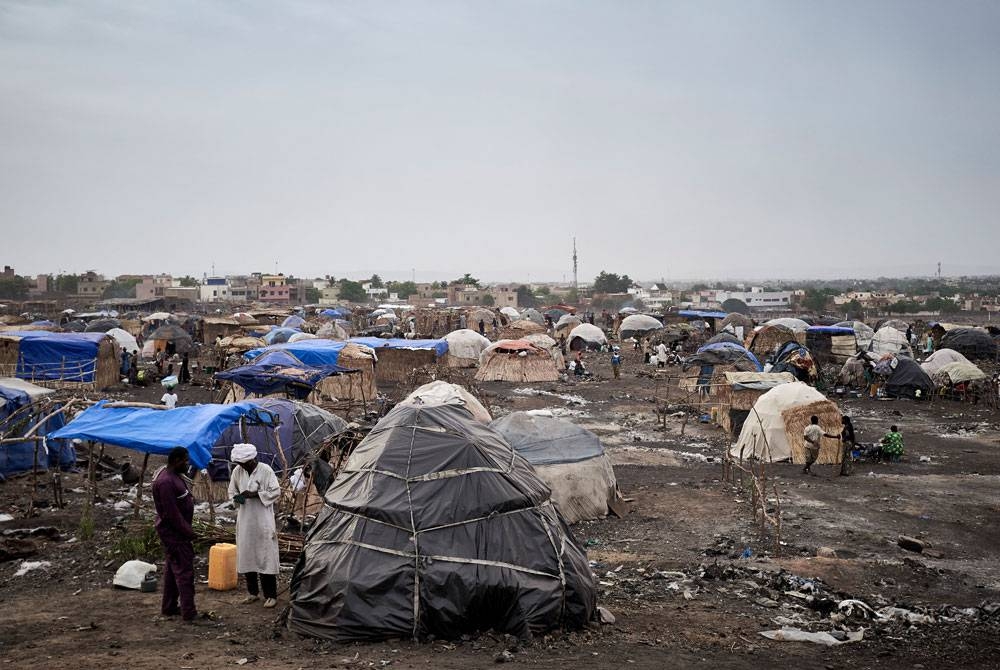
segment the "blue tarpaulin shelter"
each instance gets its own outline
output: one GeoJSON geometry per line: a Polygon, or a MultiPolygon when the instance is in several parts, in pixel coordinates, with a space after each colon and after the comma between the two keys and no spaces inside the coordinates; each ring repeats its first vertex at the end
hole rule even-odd
{"type": "Polygon", "coordinates": [[[298,329],[286,327],[278,327],[266,332],[263,336],[264,341],[268,344],[285,343],[293,335],[300,332],[298,329]]]}
{"type": "Polygon", "coordinates": [[[272,425],[277,421],[275,416],[250,400],[232,404],[210,404],[178,407],[168,410],[128,407],[107,407],[103,401],[84,411],[64,427],[49,434],[48,438],[89,440],[118,446],[146,453],[165,455],[178,445],[187,448],[192,465],[204,469],[211,460],[211,450],[225,430],[242,418],[257,424],[272,425]]]}
{"type": "Polygon", "coordinates": [[[855,335],[855,328],[839,326],[810,326],[806,331],[808,335],[809,333],[835,335],[855,335]]]}
{"type": "Polygon", "coordinates": [[[262,395],[284,392],[303,400],[312,392],[315,385],[327,377],[333,375],[358,372],[335,364],[327,364],[314,366],[306,365],[289,351],[279,349],[263,353],[248,364],[216,373],[215,378],[230,381],[244,388],[247,392],[262,395]]]}
{"type": "Polygon", "coordinates": [[[755,355],[744,347],[738,344],[730,342],[718,342],[704,345],[697,350],[697,354],[710,351],[732,351],[744,356],[756,366],[758,371],[762,371],[763,367],[755,355]]]}
{"type": "Polygon", "coordinates": [[[16,376],[23,379],[52,380],[91,383],[95,382],[100,343],[108,336],[104,333],[57,333],[46,331],[8,331],[0,333],[0,337],[19,338],[16,376]]]}
{"type": "Polygon", "coordinates": [[[712,319],[724,319],[729,315],[725,312],[717,311],[689,310],[679,310],[676,315],[687,318],[712,319]]]}
{"type": "Polygon", "coordinates": [[[318,338],[276,344],[266,347],[249,350],[243,355],[245,360],[252,361],[266,352],[285,351],[291,354],[304,365],[313,366],[338,365],[340,351],[344,348],[346,342],[318,338]]]}
{"type": "MultiPolygon", "coordinates": [[[[54,392],[18,379],[0,378],[0,434],[8,438],[21,437],[37,425],[40,420],[57,409],[59,405],[47,405],[44,412],[32,407],[37,401],[54,392]]],[[[44,470],[50,467],[69,468],[75,463],[75,452],[69,441],[46,438],[41,445],[32,439],[22,442],[0,445],[0,480],[7,476],[32,471],[35,461],[35,449],[39,449],[38,468],[44,470]]],[[[42,436],[63,426],[65,417],[60,413],[45,420],[45,425],[37,429],[36,434],[42,436]]]]}
{"type": "Polygon", "coordinates": [[[433,349],[438,357],[444,356],[448,351],[448,342],[444,339],[406,339],[394,338],[386,339],[374,337],[355,337],[349,341],[370,347],[376,350],[384,348],[395,349],[433,349]]]}

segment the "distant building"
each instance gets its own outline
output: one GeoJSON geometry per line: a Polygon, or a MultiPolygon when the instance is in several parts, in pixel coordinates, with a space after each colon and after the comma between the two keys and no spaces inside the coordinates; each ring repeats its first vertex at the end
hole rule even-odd
{"type": "Polygon", "coordinates": [[[789,308],[792,301],[792,291],[767,291],[761,287],[751,287],[751,291],[716,291],[714,300],[720,305],[728,300],[738,300],[747,305],[750,309],[763,310],[780,310],[789,308]]]}
{"type": "Polygon", "coordinates": [[[231,300],[230,288],[228,278],[216,276],[214,277],[205,277],[202,284],[199,287],[199,298],[201,302],[213,303],[218,302],[227,302],[231,300]]]}
{"type": "Polygon", "coordinates": [[[97,300],[102,298],[104,292],[111,283],[111,282],[100,275],[92,271],[88,271],[78,278],[76,298],[97,300]]]}
{"type": "Polygon", "coordinates": [[[276,275],[261,275],[258,299],[264,302],[273,303],[288,303],[290,300],[290,288],[284,275],[280,273],[276,275]]]}

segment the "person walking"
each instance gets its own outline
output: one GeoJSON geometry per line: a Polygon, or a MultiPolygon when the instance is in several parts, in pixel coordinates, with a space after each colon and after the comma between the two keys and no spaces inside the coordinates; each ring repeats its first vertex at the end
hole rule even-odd
{"type": "Polygon", "coordinates": [[[614,379],[620,379],[620,370],[622,359],[619,347],[618,346],[614,346],[612,351],[611,362],[614,379]]]}
{"type": "Polygon", "coordinates": [[[657,368],[665,368],[667,361],[667,356],[668,352],[665,343],[661,341],[656,348],[657,354],[657,368]]]}
{"type": "Polygon", "coordinates": [[[279,570],[279,556],[274,511],[274,505],[281,495],[280,485],[272,468],[257,461],[257,447],[246,442],[232,446],[231,461],[238,466],[230,474],[229,495],[237,506],[236,538],[237,552],[237,571],[246,577],[248,595],[242,603],[246,604],[258,601],[260,589],[263,588],[264,608],[274,608],[277,602],[277,577],[279,570]]]}
{"type": "Polygon", "coordinates": [[[163,591],[161,603],[161,613],[165,616],[175,616],[179,614],[185,622],[193,622],[197,616],[195,603],[193,542],[195,534],[192,528],[194,501],[183,475],[189,470],[189,458],[187,450],[181,446],[169,451],[167,465],[156,472],[152,482],[152,494],[155,510],[155,528],[163,547],[165,557],[163,591]]]}
{"type": "Polygon", "coordinates": [[[842,451],[842,459],[841,463],[840,476],[849,476],[853,468],[853,458],[852,454],[856,445],[856,438],[852,420],[845,414],[842,418],[842,430],[840,436],[842,451]]]}
{"type": "Polygon", "coordinates": [[[803,469],[804,474],[816,475],[811,470],[811,465],[817,461],[820,450],[821,440],[824,437],[838,439],[838,435],[827,434],[819,425],[819,418],[814,415],[810,417],[810,424],[804,429],[803,434],[806,450],[806,463],[803,469]]]}
{"type": "Polygon", "coordinates": [[[190,368],[189,353],[185,352],[182,356],[182,360],[178,376],[179,383],[184,384],[189,383],[191,379],[190,368]]]}

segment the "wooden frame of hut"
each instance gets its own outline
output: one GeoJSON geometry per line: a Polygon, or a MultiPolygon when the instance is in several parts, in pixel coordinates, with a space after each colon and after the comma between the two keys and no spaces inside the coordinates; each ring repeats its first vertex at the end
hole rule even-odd
{"type": "Polygon", "coordinates": [[[726,431],[729,436],[734,439],[738,436],[747,417],[759,397],[778,384],[795,382],[795,377],[790,373],[725,372],[723,383],[716,387],[716,399],[718,406],[715,412],[715,422],[726,431]]]}
{"type": "Polygon", "coordinates": [[[535,345],[525,341],[502,340],[484,351],[480,360],[480,366],[475,376],[476,381],[542,382],[555,381],[560,378],[560,371],[550,353],[535,345]]]}

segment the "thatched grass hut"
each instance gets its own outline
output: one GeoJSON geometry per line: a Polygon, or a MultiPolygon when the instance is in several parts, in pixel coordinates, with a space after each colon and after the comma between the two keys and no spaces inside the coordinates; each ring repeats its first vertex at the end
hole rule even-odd
{"type": "MultiPolygon", "coordinates": [[[[827,432],[839,431],[841,426],[841,414],[836,404],[802,381],[778,385],[758,398],[744,424],[739,437],[729,451],[734,458],[744,459],[753,457],[770,462],[789,460],[797,464],[805,463],[806,451],[803,432],[813,415],[818,417],[820,426],[827,432]]],[[[842,450],[839,440],[823,439],[817,462],[821,464],[840,463],[842,456],[842,450]]]]}
{"type": "Polygon", "coordinates": [[[202,341],[207,344],[216,342],[216,340],[232,336],[237,336],[243,334],[243,325],[238,321],[230,317],[207,317],[202,320],[202,341]]]}
{"type": "Polygon", "coordinates": [[[500,340],[489,347],[481,355],[479,369],[475,377],[479,381],[539,382],[559,380],[560,372],[549,352],[525,340],[500,340]]]}
{"type": "Polygon", "coordinates": [[[716,400],[718,407],[715,411],[716,423],[722,427],[731,438],[738,437],[747,416],[759,397],[777,385],[794,382],[795,378],[791,373],[785,372],[780,373],[736,372],[724,372],[724,382],[716,387],[716,400]]]}
{"type": "Polygon", "coordinates": [[[0,334],[0,371],[3,375],[21,378],[43,386],[58,388],[75,388],[104,389],[117,385],[120,381],[120,349],[113,338],[103,333],[52,333],[45,331],[22,331],[18,333],[0,334]],[[45,340],[44,351],[33,348],[27,353],[22,349],[29,338],[33,340],[45,340]]]}
{"type": "Polygon", "coordinates": [[[556,340],[543,333],[527,335],[523,339],[548,352],[554,360],[558,369],[563,370],[566,366],[565,359],[556,340]]]}
{"type": "Polygon", "coordinates": [[[500,331],[500,335],[501,339],[508,339],[515,340],[520,339],[527,335],[546,332],[546,328],[530,320],[523,319],[514,321],[500,331]]]}
{"type": "Polygon", "coordinates": [[[328,377],[318,385],[309,399],[312,403],[319,405],[336,401],[369,402],[377,395],[375,353],[372,348],[359,344],[348,342],[340,352],[337,364],[344,368],[360,370],[360,373],[328,377]]]}
{"type": "Polygon", "coordinates": [[[745,347],[755,355],[762,362],[775,353],[778,347],[789,341],[798,341],[795,333],[790,328],[780,325],[765,325],[750,333],[745,342],[745,347]]]}

